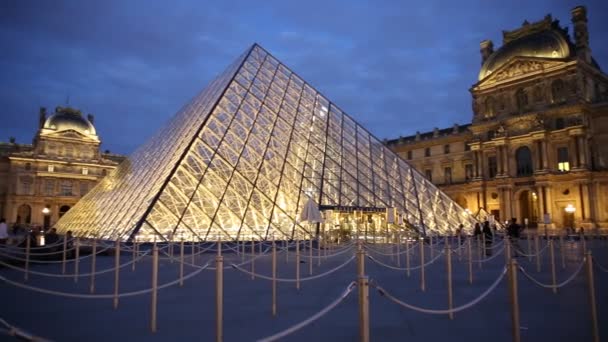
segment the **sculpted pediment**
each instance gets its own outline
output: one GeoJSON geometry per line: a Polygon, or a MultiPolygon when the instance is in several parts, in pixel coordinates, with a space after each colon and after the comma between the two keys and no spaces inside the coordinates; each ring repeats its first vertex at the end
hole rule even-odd
{"type": "Polygon", "coordinates": [[[55,132],[51,132],[43,134],[42,135],[49,138],[64,138],[77,139],[91,141],[93,140],[89,137],[78,132],[74,130],[67,130],[65,131],[55,132]]]}
{"type": "Polygon", "coordinates": [[[516,78],[521,76],[538,72],[565,64],[565,62],[561,60],[551,60],[535,58],[513,58],[510,62],[506,63],[486,77],[486,78],[479,82],[479,85],[491,84],[500,82],[509,79],[516,78]]]}

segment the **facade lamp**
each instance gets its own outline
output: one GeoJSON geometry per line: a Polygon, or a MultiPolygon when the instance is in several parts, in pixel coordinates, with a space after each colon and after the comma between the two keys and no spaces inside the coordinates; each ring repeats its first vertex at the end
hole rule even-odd
{"type": "Polygon", "coordinates": [[[576,209],[572,204],[568,204],[566,208],[564,209],[566,212],[571,214],[575,212],[576,210],[576,209]]]}

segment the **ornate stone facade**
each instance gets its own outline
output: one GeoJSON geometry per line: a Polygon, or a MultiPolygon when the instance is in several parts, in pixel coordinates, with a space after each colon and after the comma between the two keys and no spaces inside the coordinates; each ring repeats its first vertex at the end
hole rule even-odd
{"type": "Polygon", "coordinates": [[[18,144],[12,139],[7,143],[0,142],[0,216],[5,218],[10,225],[15,223],[25,226],[43,226],[50,227],[105,175],[114,169],[124,156],[99,152],[100,141],[93,124],[94,118],[90,113],[86,119],[79,110],[58,107],[54,113],[47,117],[46,108],[41,108],[39,116],[39,129],[31,144],[18,144]]]}
{"type": "Polygon", "coordinates": [[[551,229],[608,227],[608,77],[591,56],[585,8],[579,6],[572,10],[575,41],[571,40],[566,30],[549,16],[536,23],[525,22],[522,27],[511,32],[503,31],[503,46],[495,52],[491,41],[481,42],[482,66],[477,83],[472,86],[473,114],[472,123],[454,129],[450,128],[387,141],[387,145],[429,177],[462,206],[474,213],[482,208],[504,221],[512,217],[523,223],[527,221],[529,226],[551,229]]]}

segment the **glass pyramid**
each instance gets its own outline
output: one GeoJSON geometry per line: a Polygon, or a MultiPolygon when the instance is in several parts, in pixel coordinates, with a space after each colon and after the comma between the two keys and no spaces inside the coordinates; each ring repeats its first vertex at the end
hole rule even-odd
{"type": "Polygon", "coordinates": [[[272,236],[278,239],[310,237],[310,227],[297,221],[309,193],[322,208],[395,208],[412,227],[427,235],[455,230],[461,222],[469,229],[475,220],[447,196],[330,101],[258,45],[254,44],[203,91],[177,113],[172,120],[107,176],[58,221],[56,226],[61,233],[72,229],[75,236],[127,240],[136,238],[140,241],[187,240],[191,241],[224,240],[262,240],[272,236]]]}

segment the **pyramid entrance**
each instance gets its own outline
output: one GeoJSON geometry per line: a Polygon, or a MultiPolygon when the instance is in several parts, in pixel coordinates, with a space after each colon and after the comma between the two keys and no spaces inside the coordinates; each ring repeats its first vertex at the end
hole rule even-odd
{"type": "Polygon", "coordinates": [[[439,234],[454,231],[461,223],[469,230],[475,219],[335,104],[260,46],[255,43],[186,105],[153,136],[99,183],[59,220],[56,226],[61,234],[71,230],[75,236],[127,241],[135,239],[139,241],[190,241],[294,239],[314,236],[316,227],[299,221],[298,217],[309,195],[322,208],[334,208],[338,222],[348,228],[348,235],[375,241],[392,235],[382,220],[387,208],[393,208],[405,220],[402,229],[421,234],[439,234]]]}

